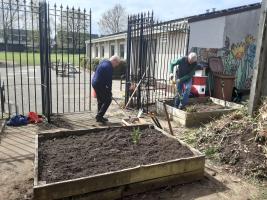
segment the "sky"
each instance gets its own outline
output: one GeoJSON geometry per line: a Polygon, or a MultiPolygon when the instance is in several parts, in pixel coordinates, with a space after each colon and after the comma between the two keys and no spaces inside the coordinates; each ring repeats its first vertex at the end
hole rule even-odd
{"type": "Polygon", "coordinates": [[[52,4],[56,3],[58,5],[62,4],[63,7],[68,6],[76,8],[86,9],[87,10],[92,9],[92,32],[99,34],[100,32],[97,23],[101,17],[102,13],[111,8],[116,4],[120,4],[125,7],[128,14],[135,14],[141,12],[152,11],[153,9],[156,18],[162,20],[162,21],[175,19],[188,16],[205,13],[207,9],[217,8],[215,9],[218,10],[225,9],[229,8],[244,5],[260,2],[260,0],[46,0],[52,4]]]}

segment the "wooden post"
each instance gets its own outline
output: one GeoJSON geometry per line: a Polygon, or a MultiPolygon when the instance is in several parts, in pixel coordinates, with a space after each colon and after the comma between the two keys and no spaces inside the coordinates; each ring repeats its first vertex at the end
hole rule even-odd
{"type": "Polygon", "coordinates": [[[166,116],[168,123],[169,128],[171,135],[174,135],[171,124],[169,116],[166,105],[165,101],[163,104],[166,116]]]}
{"type": "Polygon", "coordinates": [[[264,85],[266,85],[267,69],[267,41],[266,22],[267,0],[262,0],[261,9],[261,14],[259,24],[259,28],[257,38],[257,46],[255,60],[255,66],[251,88],[250,94],[249,105],[249,110],[248,110],[250,115],[253,115],[257,108],[259,103],[259,101],[262,95],[266,95],[266,88],[264,88],[264,85]]]}

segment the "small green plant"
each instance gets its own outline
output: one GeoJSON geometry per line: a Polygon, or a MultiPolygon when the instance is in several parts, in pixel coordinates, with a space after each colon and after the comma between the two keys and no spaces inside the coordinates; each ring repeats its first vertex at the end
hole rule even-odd
{"type": "Polygon", "coordinates": [[[185,131],[184,136],[184,137],[180,139],[184,140],[187,144],[193,145],[193,147],[196,143],[198,139],[197,137],[197,133],[196,130],[193,130],[189,131],[185,131]]]}
{"type": "Polygon", "coordinates": [[[214,147],[208,147],[205,151],[205,155],[208,157],[215,157],[213,156],[217,153],[217,149],[214,147]]]}
{"type": "Polygon", "coordinates": [[[138,126],[138,128],[134,128],[132,134],[132,140],[135,145],[139,143],[141,136],[141,132],[139,128],[138,126]]]}

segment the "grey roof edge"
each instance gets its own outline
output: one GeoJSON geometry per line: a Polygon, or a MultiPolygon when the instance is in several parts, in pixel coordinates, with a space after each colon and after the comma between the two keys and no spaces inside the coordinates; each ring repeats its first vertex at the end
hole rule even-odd
{"type": "Polygon", "coordinates": [[[97,38],[98,39],[111,36],[119,35],[125,33],[127,33],[127,31],[122,31],[120,32],[106,35],[103,35],[97,38]]]}
{"type": "Polygon", "coordinates": [[[227,9],[220,10],[212,12],[201,14],[188,17],[188,21],[189,23],[192,22],[200,21],[215,18],[225,16],[236,14],[244,12],[261,8],[261,3],[255,3],[253,4],[245,5],[237,7],[235,7],[227,9]]]}

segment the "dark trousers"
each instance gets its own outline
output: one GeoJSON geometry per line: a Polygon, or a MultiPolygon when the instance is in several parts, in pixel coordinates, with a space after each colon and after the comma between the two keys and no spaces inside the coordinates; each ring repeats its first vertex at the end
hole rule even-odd
{"type": "Polygon", "coordinates": [[[102,118],[105,114],[111,103],[112,99],[112,94],[110,90],[110,89],[99,87],[94,87],[95,92],[96,92],[98,107],[98,112],[96,117],[98,118],[102,118]]]}

